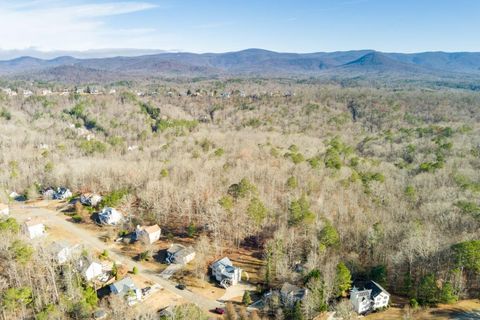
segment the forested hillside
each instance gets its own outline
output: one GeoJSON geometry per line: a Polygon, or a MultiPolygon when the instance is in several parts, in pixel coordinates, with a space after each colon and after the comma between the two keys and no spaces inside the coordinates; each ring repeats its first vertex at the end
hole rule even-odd
{"type": "MultiPolygon", "coordinates": [[[[309,318],[324,310],[351,287],[350,281],[341,278],[345,268],[353,281],[374,279],[393,294],[425,306],[480,296],[480,254],[480,96],[478,92],[458,89],[386,88],[369,86],[351,87],[313,81],[235,79],[222,81],[123,83],[112,84],[105,89],[116,88],[113,94],[32,95],[28,97],[0,95],[0,202],[6,203],[12,190],[30,199],[38,198],[41,189],[48,186],[66,186],[75,193],[96,192],[106,196],[121,195],[118,207],[133,218],[118,229],[132,230],[138,224],[160,224],[163,233],[173,237],[185,236],[194,227],[196,237],[207,237],[213,249],[205,255],[217,256],[227,247],[254,251],[261,260],[259,290],[277,288],[286,282],[308,287],[311,293],[304,303],[303,313],[309,318]]],[[[38,263],[42,252],[31,253],[28,245],[12,236],[18,231],[4,222],[0,226],[0,270],[16,270],[0,274],[0,290],[4,311],[16,316],[38,314],[50,305],[62,305],[62,312],[67,308],[57,291],[73,290],[65,277],[55,276],[56,270],[38,263]],[[42,280],[59,285],[48,289],[53,302],[36,290],[43,287],[42,280]],[[11,298],[13,288],[24,288],[28,299],[11,298]]],[[[71,295],[79,299],[90,293],[77,289],[71,295]]],[[[71,309],[64,317],[76,315],[71,309]]]]}

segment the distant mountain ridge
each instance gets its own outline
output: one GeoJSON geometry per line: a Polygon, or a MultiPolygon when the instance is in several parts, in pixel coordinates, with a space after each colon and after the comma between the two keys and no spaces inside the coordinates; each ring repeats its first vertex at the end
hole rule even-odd
{"type": "Polygon", "coordinates": [[[63,56],[52,59],[41,59],[30,57],[20,57],[15,59],[0,61],[0,76],[27,79],[86,81],[115,78],[116,74],[125,77],[151,77],[174,76],[188,77],[239,76],[326,76],[339,75],[358,76],[371,74],[392,75],[403,77],[460,77],[461,75],[480,76],[480,53],[470,52],[428,52],[407,54],[403,53],[386,53],[370,50],[306,53],[283,53],[259,49],[247,49],[242,51],[221,53],[207,53],[201,54],[182,52],[168,52],[149,55],[85,59],[63,56]]]}

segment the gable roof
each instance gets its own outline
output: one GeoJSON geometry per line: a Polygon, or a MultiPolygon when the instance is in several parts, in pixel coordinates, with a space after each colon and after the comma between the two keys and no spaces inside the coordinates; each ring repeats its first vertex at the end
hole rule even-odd
{"type": "Polygon", "coordinates": [[[233,265],[231,261],[228,257],[224,257],[224,258],[218,260],[213,263],[211,267],[213,268],[217,268],[222,266],[224,267],[229,266],[233,266],[233,265]]]}
{"type": "Polygon", "coordinates": [[[295,298],[300,300],[303,299],[307,292],[305,288],[301,288],[297,286],[293,285],[289,283],[284,283],[280,291],[282,296],[291,296],[295,298]]]}
{"type": "Polygon", "coordinates": [[[133,281],[130,277],[127,277],[110,285],[111,287],[115,288],[116,292],[121,293],[127,292],[130,290],[134,290],[137,288],[136,287],[133,281]]]}
{"type": "Polygon", "coordinates": [[[388,295],[390,295],[386,290],[377,283],[373,281],[370,281],[366,283],[365,287],[366,289],[371,290],[371,297],[374,298],[383,292],[384,293],[388,295]]]}
{"type": "Polygon", "coordinates": [[[33,218],[31,218],[27,220],[24,222],[27,227],[30,227],[38,225],[43,225],[43,222],[37,217],[33,218]]]}
{"type": "Polygon", "coordinates": [[[148,226],[141,226],[139,230],[142,231],[147,232],[145,233],[151,234],[157,232],[161,230],[158,224],[154,224],[156,225],[148,226]]]}

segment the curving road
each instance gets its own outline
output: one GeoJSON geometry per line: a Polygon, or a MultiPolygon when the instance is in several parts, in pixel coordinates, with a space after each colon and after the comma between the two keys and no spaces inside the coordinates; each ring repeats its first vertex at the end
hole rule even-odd
{"type": "Polygon", "coordinates": [[[81,240],[81,243],[86,247],[94,248],[99,251],[108,250],[109,255],[112,259],[121,263],[126,266],[131,270],[134,266],[138,269],[140,274],[151,281],[160,285],[165,289],[174,293],[188,301],[195,304],[204,310],[209,311],[218,307],[224,307],[223,303],[194,293],[188,290],[180,290],[175,287],[175,283],[167,280],[157,273],[132,260],[128,257],[124,255],[117,249],[100,240],[79,226],[66,220],[66,216],[62,213],[57,212],[46,208],[24,205],[13,205],[10,210],[11,216],[22,222],[32,217],[38,217],[42,219],[44,224],[48,227],[54,227],[62,230],[81,240]]]}

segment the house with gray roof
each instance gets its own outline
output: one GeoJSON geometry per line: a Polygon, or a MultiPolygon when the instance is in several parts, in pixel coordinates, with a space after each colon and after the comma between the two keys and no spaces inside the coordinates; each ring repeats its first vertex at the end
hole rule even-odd
{"type": "Polygon", "coordinates": [[[211,265],[212,275],[215,279],[222,287],[226,288],[236,284],[241,281],[241,277],[242,271],[240,268],[234,266],[230,259],[227,256],[221,259],[216,261],[211,265]]]}
{"type": "Polygon", "coordinates": [[[281,288],[280,291],[280,297],[281,301],[284,306],[290,307],[294,306],[297,302],[300,302],[304,300],[308,293],[308,290],[289,283],[284,283],[281,288]]]}
{"type": "Polygon", "coordinates": [[[172,244],[166,253],[166,262],[169,264],[186,264],[191,261],[195,258],[195,252],[193,248],[194,247],[186,247],[180,244],[172,244]]]}
{"type": "Polygon", "coordinates": [[[110,290],[112,294],[119,295],[126,298],[129,305],[133,305],[140,301],[142,297],[141,289],[137,288],[131,277],[125,277],[125,278],[110,285],[110,290]]]}

